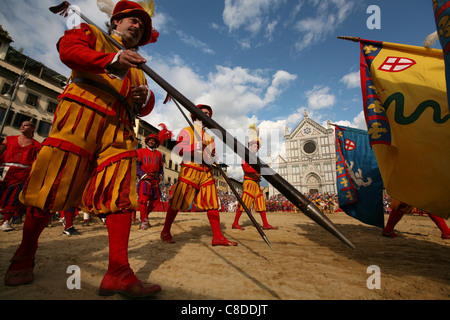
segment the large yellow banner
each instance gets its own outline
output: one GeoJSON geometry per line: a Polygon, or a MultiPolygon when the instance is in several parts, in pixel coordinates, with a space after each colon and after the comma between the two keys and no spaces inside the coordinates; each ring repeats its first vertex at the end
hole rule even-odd
{"type": "Polygon", "coordinates": [[[446,91],[445,68],[442,50],[383,42],[360,40],[361,54],[361,83],[363,95],[365,116],[371,145],[375,154],[387,193],[394,198],[413,206],[447,219],[450,213],[450,117],[446,91]]]}

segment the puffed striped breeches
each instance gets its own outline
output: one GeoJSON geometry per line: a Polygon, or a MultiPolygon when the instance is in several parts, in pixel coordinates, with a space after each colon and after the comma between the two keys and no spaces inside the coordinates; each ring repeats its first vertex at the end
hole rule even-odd
{"type": "Polygon", "coordinates": [[[59,105],[56,112],[51,133],[44,142],[36,160],[33,164],[30,177],[26,183],[20,197],[24,204],[54,211],[60,211],[77,205],[83,210],[92,214],[106,214],[126,209],[137,209],[136,180],[136,159],[137,153],[135,149],[137,142],[132,127],[119,120],[119,112],[114,116],[109,116],[72,101],[63,100],[59,105]]]}
{"type": "Polygon", "coordinates": [[[217,192],[212,172],[208,167],[204,165],[191,163],[187,164],[182,163],[179,176],[173,191],[173,195],[169,201],[169,205],[175,210],[184,211],[188,209],[192,203],[195,196],[195,205],[198,211],[205,211],[219,208],[217,192]]]}
{"type": "MultiPolygon", "coordinates": [[[[266,211],[266,207],[265,200],[260,187],[258,183],[252,180],[245,179],[243,185],[243,192],[242,199],[247,208],[251,210],[253,204],[255,208],[255,211],[259,212],[266,211]]],[[[240,204],[239,206],[241,211],[244,210],[240,204]]]]}

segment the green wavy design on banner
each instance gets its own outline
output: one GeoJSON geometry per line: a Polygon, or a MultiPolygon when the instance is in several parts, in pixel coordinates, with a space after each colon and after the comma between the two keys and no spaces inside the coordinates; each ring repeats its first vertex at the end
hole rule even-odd
{"type": "Polygon", "coordinates": [[[450,113],[442,117],[442,112],[441,107],[439,103],[433,100],[427,100],[419,104],[418,106],[411,115],[407,116],[404,115],[405,107],[405,99],[403,93],[398,92],[389,96],[383,104],[383,106],[386,112],[391,104],[395,101],[395,115],[394,120],[399,124],[403,125],[407,125],[415,122],[423,113],[427,108],[433,108],[433,121],[438,124],[442,124],[446,122],[450,119],[450,113]]]}

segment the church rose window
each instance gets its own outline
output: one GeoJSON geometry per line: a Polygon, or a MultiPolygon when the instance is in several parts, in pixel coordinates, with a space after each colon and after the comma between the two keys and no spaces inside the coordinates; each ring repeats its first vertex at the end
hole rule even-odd
{"type": "Polygon", "coordinates": [[[309,141],[304,144],[303,149],[305,153],[310,154],[314,153],[316,150],[316,144],[314,142],[310,141],[309,141]]]}

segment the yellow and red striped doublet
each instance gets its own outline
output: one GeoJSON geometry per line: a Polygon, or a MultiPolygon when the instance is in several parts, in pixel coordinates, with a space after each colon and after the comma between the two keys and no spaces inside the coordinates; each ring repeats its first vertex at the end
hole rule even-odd
{"type": "MultiPolygon", "coordinates": [[[[259,183],[259,174],[247,163],[243,161],[242,165],[244,172],[244,178],[242,200],[249,210],[251,210],[253,204],[255,208],[255,211],[260,212],[266,211],[266,205],[264,197],[261,189],[259,183]]],[[[240,211],[244,210],[240,204],[240,211]]]]}
{"type": "MultiPolygon", "coordinates": [[[[173,150],[183,156],[183,161],[178,179],[173,189],[173,193],[171,198],[169,204],[174,210],[183,211],[187,210],[195,199],[195,205],[198,211],[206,211],[219,208],[217,191],[212,171],[209,167],[201,162],[201,153],[204,153],[203,159],[208,156],[204,152],[204,147],[200,147],[197,153],[198,140],[195,136],[191,127],[187,127],[179,133],[177,147],[173,150]]],[[[200,127],[195,125],[197,132],[202,134],[203,140],[206,144],[206,146],[213,154],[214,150],[214,141],[212,137],[204,132],[204,130],[200,131],[200,127]]]]}

